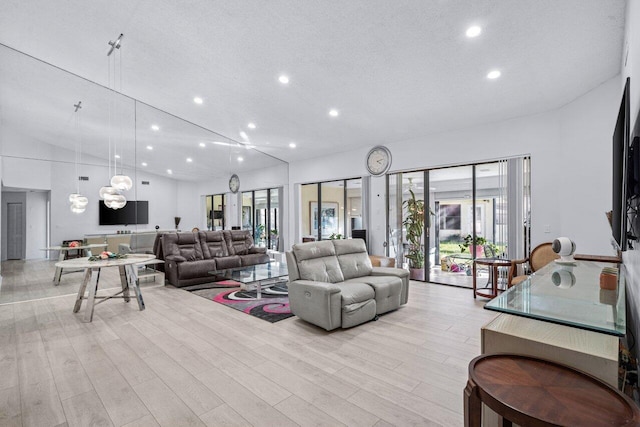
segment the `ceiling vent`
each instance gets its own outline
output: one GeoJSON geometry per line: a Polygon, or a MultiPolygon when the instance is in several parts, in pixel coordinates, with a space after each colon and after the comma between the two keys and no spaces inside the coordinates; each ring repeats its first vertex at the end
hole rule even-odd
{"type": "Polygon", "coordinates": [[[79,181],[89,181],[89,177],[87,176],[80,176],[78,177],[79,181]]]}
{"type": "Polygon", "coordinates": [[[141,184],[144,185],[150,185],[150,181],[141,181],[141,184]]]}

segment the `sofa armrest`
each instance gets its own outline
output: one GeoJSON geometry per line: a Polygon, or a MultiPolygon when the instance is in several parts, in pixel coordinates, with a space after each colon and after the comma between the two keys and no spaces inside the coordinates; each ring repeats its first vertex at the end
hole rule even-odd
{"type": "Polygon", "coordinates": [[[409,280],[409,271],[405,269],[388,267],[373,267],[371,275],[374,276],[387,276],[389,275],[401,278],[402,280],[401,304],[405,304],[408,302],[409,280]]]}
{"type": "Polygon", "coordinates": [[[248,252],[250,254],[266,254],[267,250],[265,247],[258,247],[254,246],[250,248],[248,252]]]}
{"type": "Polygon", "coordinates": [[[188,260],[184,257],[179,255],[169,255],[165,257],[165,261],[171,261],[177,263],[179,263],[187,261],[188,260]]]}
{"type": "Polygon", "coordinates": [[[331,330],[341,326],[341,319],[342,309],[340,288],[334,284],[304,280],[296,280],[288,283],[289,299],[291,312],[302,319],[306,321],[321,327],[327,330],[331,330]]]}

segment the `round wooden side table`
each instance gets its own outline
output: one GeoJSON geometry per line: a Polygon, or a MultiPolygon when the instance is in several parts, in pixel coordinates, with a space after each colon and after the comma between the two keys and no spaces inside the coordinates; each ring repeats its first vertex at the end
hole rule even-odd
{"type": "Polygon", "coordinates": [[[640,426],[640,411],[634,402],[615,388],[592,376],[564,365],[524,355],[508,354],[490,354],[477,357],[470,362],[468,383],[464,391],[464,407],[465,427],[481,427],[481,407],[483,403],[499,415],[503,426],[510,426],[514,423],[524,426],[640,426]]]}

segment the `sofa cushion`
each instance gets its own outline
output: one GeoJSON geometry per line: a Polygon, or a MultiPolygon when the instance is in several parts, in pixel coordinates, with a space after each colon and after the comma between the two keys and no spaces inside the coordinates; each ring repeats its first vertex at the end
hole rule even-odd
{"type": "Polygon", "coordinates": [[[223,231],[199,231],[199,237],[202,247],[203,257],[206,259],[228,256],[230,255],[227,246],[223,231]]]}
{"type": "Polygon", "coordinates": [[[238,256],[229,256],[225,257],[214,258],[217,266],[217,270],[221,270],[233,268],[237,268],[241,266],[241,258],[238,256]]]}
{"type": "Polygon", "coordinates": [[[224,235],[228,249],[230,255],[241,255],[248,254],[250,249],[254,247],[254,242],[249,230],[224,230],[224,235]]]}
{"type": "Polygon", "coordinates": [[[336,255],[336,251],[332,241],[321,241],[319,242],[311,242],[293,245],[292,250],[298,262],[311,259],[336,255]]]}
{"type": "Polygon", "coordinates": [[[254,254],[240,255],[241,263],[242,266],[249,266],[259,264],[267,263],[271,260],[268,255],[264,253],[258,253],[254,254]]]}
{"type": "Polygon", "coordinates": [[[351,304],[358,303],[374,299],[375,295],[374,289],[366,283],[358,282],[356,280],[342,283],[336,286],[340,288],[343,306],[351,304]]]}
{"type": "Polygon", "coordinates": [[[366,245],[362,239],[350,239],[346,240],[334,240],[333,242],[340,266],[345,280],[358,277],[370,275],[372,270],[372,265],[367,253],[366,245]]]}
{"type": "MultiPolygon", "coordinates": [[[[209,276],[209,272],[217,270],[216,260],[212,259],[206,260],[196,260],[188,262],[185,262],[178,264],[178,277],[180,280],[185,279],[191,279],[196,278],[205,277],[209,276]]],[[[211,282],[215,279],[211,274],[211,282]]]]}
{"type": "Polygon", "coordinates": [[[162,239],[163,249],[165,257],[169,255],[175,255],[184,257],[188,261],[200,260],[204,259],[199,239],[198,238],[198,233],[187,232],[183,233],[165,233],[162,239]]]}
{"type": "Polygon", "coordinates": [[[344,277],[340,268],[337,257],[333,256],[324,257],[299,261],[298,266],[299,274],[301,279],[322,282],[335,283],[344,281],[344,277]]]}
{"type": "Polygon", "coordinates": [[[394,276],[365,276],[348,280],[346,283],[365,283],[375,291],[375,297],[377,309],[377,313],[380,314],[397,309],[401,305],[402,279],[394,276]]]}

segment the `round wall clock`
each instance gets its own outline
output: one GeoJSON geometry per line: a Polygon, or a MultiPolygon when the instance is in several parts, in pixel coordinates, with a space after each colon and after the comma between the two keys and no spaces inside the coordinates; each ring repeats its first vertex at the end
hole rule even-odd
{"type": "Polygon", "coordinates": [[[229,188],[232,193],[237,193],[240,187],[240,182],[239,178],[237,174],[234,174],[230,177],[229,182],[229,188]]]}
{"type": "Polygon", "coordinates": [[[383,146],[375,146],[370,150],[366,156],[366,167],[368,171],[371,175],[378,176],[384,175],[389,169],[391,165],[392,158],[391,153],[387,147],[383,146]]]}

